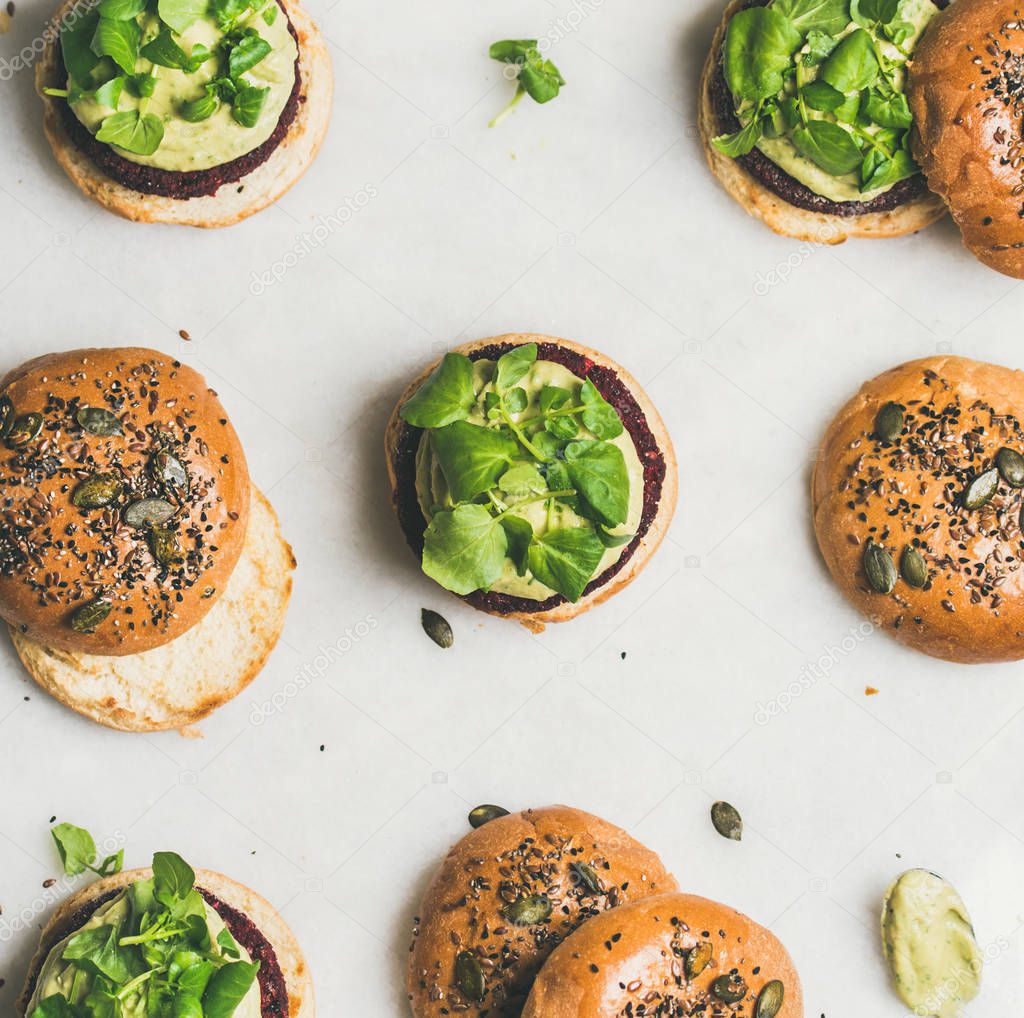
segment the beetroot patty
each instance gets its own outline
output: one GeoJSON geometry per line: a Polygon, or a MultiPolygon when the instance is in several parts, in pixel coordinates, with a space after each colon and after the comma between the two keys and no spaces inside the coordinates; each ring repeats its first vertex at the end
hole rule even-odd
{"type": "MultiPolygon", "coordinates": [[[[614,371],[558,344],[539,343],[538,359],[561,364],[580,379],[589,379],[608,402],[616,409],[633,441],[644,470],[644,497],[641,521],[635,537],[624,550],[620,558],[589,583],[584,592],[584,597],[604,586],[623,568],[636,551],[657,515],[666,471],[665,460],[642,410],[629,390],[614,371]]],[[[411,548],[421,558],[427,525],[418,501],[416,487],[416,456],[423,430],[403,423],[394,464],[396,479],[395,505],[400,525],[411,548]]],[[[476,608],[503,614],[547,611],[568,602],[560,595],[555,595],[541,602],[496,592],[477,591],[462,598],[476,608]]],[[[469,354],[471,360],[496,360],[513,348],[514,344],[492,344],[469,354]]]]}
{"type": "MultiPolygon", "coordinates": [[[[220,916],[236,941],[249,952],[251,959],[261,963],[258,979],[261,991],[262,1018],[289,1018],[289,1001],[284,978],[272,946],[248,917],[224,903],[214,895],[200,888],[200,892],[206,901],[220,916]]],[[[49,943],[43,945],[46,950],[43,960],[57,943],[84,927],[97,910],[120,894],[120,890],[109,893],[85,905],[70,916],[53,931],[49,943]]],[[[28,999],[34,994],[40,971],[34,971],[30,974],[27,990],[28,999]]]]}
{"type": "MultiPolygon", "coordinates": [[[[77,118],[68,103],[60,102],[64,128],[74,146],[87,155],[96,167],[116,182],[140,193],[182,199],[214,195],[223,185],[237,182],[267,161],[281,143],[295,119],[300,105],[304,100],[300,68],[301,51],[295,61],[295,84],[272,135],[261,145],[245,155],[226,163],[205,170],[180,172],[160,169],[135,163],[120,156],[110,146],[98,141],[77,118]]],[[[289,31],[298,45],[298,37],[281,0],[277,0],[283,15],[287,19],[289,31]]]]}
{"type": "MultiPolygon", "coordinates": [[[[811,212],[848,217],[891,211],[922,197],[927,193],[927,185],[922,173],[902,180],[887,192],[868,202],[856,201],[836,202],[818,194],[794,178],[755,147],[749,154],[736,158],[748,173],[789,204],[811,212]]],[[[726,81],[723,62],[719,59],[716,72],[711,82],[711,100],[720,134],[730,134],[739,130],[741,125],[736,115],[734,99],[726,81]]],[[[742,7],[767,6],[770,0],[749,0],[742,7]]],[[[948,0],[935,0],[937,7],[944,8],[948,0]]]]}

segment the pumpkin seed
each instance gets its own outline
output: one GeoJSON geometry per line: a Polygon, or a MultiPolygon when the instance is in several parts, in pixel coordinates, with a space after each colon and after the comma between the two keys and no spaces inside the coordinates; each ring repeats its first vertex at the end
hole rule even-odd
{"type": "Polygon", "coordinates": [[[123,436],[124,432],[120,421],[113,413],[103,408],[89,407],[81,407],[74,417],[81,428],[88,433],[102,437],[123,436]]]}
{"type": "Polygon", "coordinates": [[[113,605],[105,599],[98,598],[76,609],[71,617],[71,627],[77,632],[90,635],[110,615],[113,605]]]}
{"type": "Polygon", "coordinates": [[[509,811],[499,806],[486,804],[475,808],[469,813],[468,820],[473,829],[477,829],[495,819],[509,815],[509,811]]]}
{"type": "Polygon", "coordinates": [[[600,895],[604,893],[603,889],[603,885],[597,873],[592,867],[585,863],[579,862],[575,862],[570,867],[581,885],[582,884],[591,895],[600,895]]]}
{"type": "Polygon", "coordinates": [[[6,438],[6,443],[10,448],[17,449],[25,447],[37,438],[42,430],[43,418],[40,413],[30,413],[16,418],[10,426],[6,438]]]}
{"type": "Polygon", "coordinates": [[[166,450],[162,450],[154,454],[150,462],[150,470],[154,477],[163,484],[174,488],[183,489],[187,492],[189,488],[189,474],[183,462],[166,450]]]}
{"type": "Polygon", "coordinates": [[[885,548],[869,540],[865,548],[863,559],[863,566],[870,586],[877,593],[888,594],[894,589],[897,578],[897,572],[890,554],[885,548]]]}
{"type": "Polygon", "coordinates": [[[443,616],[429,609],[421,609],[421,623],[425,632],[433,642],[443,649],[448,649],[452,647],[454,642],[454,636],[451,626],[443,616]]]}
{"type": "Polygon", "coordinates": [[[874,434],[881,442],[894,442],[903,432],[905,425],[905,416],[903,407],[896,403],[888,402],[880,409],[875,420],[874,434]]]}
{"type": "Polygon", "coordinates": [[[928,568],[922,555],[913,547],[908,545],[901,556],[900,567],[900,572],[904,581],[911,587],[919,589],[924,587],[928,578],[928,568]]]}
{"type": "Polygon", "coordinates": [[[155,559],[161,566],[167,567],[179,559],[179,550],[177,538],[174,532],[164,527],[158,526],[152,528],[149,533],[149,543],[151,551],[155,559]]]}
{"type": "Polygon", "coordinates": [[[996,467],[977,475],[970,483],[963,494],[963,507],[969,510],[979,509],[988,503],[994,496],[998,488],[999,471],[996,467]]]}
{"type": "Polygon", "coordinates": [[[742,819],[738,811],[728,802],[719,801],[714,803],[711,809],[711,819],[716,830],[722,837],[739,842],[742,838],[742,819]]]}
{"type": "Polygon", "coordinates": [[[107,507],[118,498],[122,490],[123,484],[120,476],[113,473],[100,473],[95,474],[79,483],[72,495],[72,502],[76,507],[84,509],[97,509],[107,507]]]}
{"type": "Polygon", "coordinates": [[[688,952],[685,962],[685,971],[687,978],[691,980],[699,976],[708,966],[712,962],[713,952],[712,943],[703,940],[688,952]]]}
{"type": "Polygon", "coordinates": [[[0,399],[0,439],[6,439],[14,422],[15,416],[15,412],[13,404],[9,397],[3,395],[0,399]]]}
{"type": "Polygon", "coordinates": [[[552,905],[550,900],[544,895],[539,894],[522,897],[502,908],[501,913],[508,921],[518,926],[528,926],[537,924],[549,918],[552,912],[552,905]]]}
{"type": "Polygon", "coordinates": [[[782,1007],[784,1000],[784,984],[778,980],[773,980],[765,985],[758,997],[754,1012],[754,1018],[776,1018],[782,1007]]]}
{"type": "Polygon", "coordinates": [[[123,514],[124,521],[128,526],[138,529],[146,529],[166,523],[175,513],[175,507],[170,503],[160,498],[145,498],[128,505],[123,514]]]}
{"type": "Polygon", "coordinates": [[[996,465],[1003,480],[1013,488],[1024,488],[1024,457],[1014,450],[1007,448],[1002,448],[996,456],[996,465]]]}
{"type": "Polygon", "coordinates": [[[741,1003],[748,991],[747,985],[740,976],[732,974],[726,974],[715,979],[711,986],[712,993],[719,999],[729,1004],[741,1003]]]}
{"type": "Polygon", "coordinates": [[[471,1002],[479,1002],[484,999],[486,992],[486,979],[482,965],[476,955],[469,951],[464,951],[457,954],[455,969],[455,978],[457,987],[464,998],[471,1002]]]}

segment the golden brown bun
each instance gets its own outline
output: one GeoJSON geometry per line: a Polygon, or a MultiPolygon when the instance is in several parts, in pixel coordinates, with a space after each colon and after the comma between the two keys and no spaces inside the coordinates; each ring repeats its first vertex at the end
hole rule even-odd
{"type": "Polygon", "coordinates": [[[15,416],[39,412],[44,418],[41,434],[20,451],[0,442],[0,477],[5,494],[0,521],[0,617],[29,637],[59,650],[102,655],[136,654],[176,640],[204,618],[226,586],[244,546],[250,500],[250,482],[244,452],[220,402],[201,375],[164,354],[140,348],[113,348],[56,353],[26,363],[0,382],[15,416]],[[154,496],[179,509],[167,527],[175,531],[180,560],[164,569],[153,554],[149,531],[124,524],[123,512],[132,502],[154,496]],[[72,500],[81,482],[100,474],[120,476],[124,491],[109,508],[79,509],[72,500]],[[75,416],[84,406],[109,411],[119,420],[124,434],[105,437],[83,431],[75,416]],[[154,456],[162,450],[171,452],[188,470],[188,489],[167,487],[154,476],[154,456]],[[112,612],[90,633],[77,632],[70,622],[76,610],[99,597],[110,601],[112,612]]]}
{"type": "Polygon", "coordinates": [[[967,510],[961,502],[971,479],[989,469],[1003,446],[1024,453],[1024,434],[1016,414],[1024,404],[1024,372],[962,358],[934,357],[903,364],[867,382],[832,422],[823,440],[813,481],[815,529],[825,562],[848,599],[871,620],[911,646],[933,656],[965,663],[1008,661],[1024,658],[1024,582],[1020,520],[1023,494],[1000,478],[997,495],[981,509],[967,510]],[[929,583],[918,590],[899,578],[891,594],[877,593],[868,585],[863,560],[869,536],[888,551],[898,569],[905,548],[916,542],[927,566],[929,583]],[[906,427],[897,444],[882,444],[873,437],[878,410],[891,401],[906,408],[906,427]]]}
{"type": "Polygon", "coordinates": [[[761,220],[776,233],[811,243],[834,245],[842,243],[852,237],[889,238],[919,231],[941,218],[945,210],[941,201],[933,195],[927,195],[892,210],[848,217],[814,212],[791,205],[745,170],[740,162],[718,151],[711,142],[714,138],[728,131],[716,115],[712,95],[712,83],[721,62],[721,53],[728,25],[734,14],[747,5],[747,0],[731,0],[716,33],[703,70],[698,124],[705,153],[710,168],[729,194],[753,216],[761,220]]]}
{"type": "MultiPolygon", "coordinates": [[[[293,123],[277,148],[265,162],[236,182],[223,185],[214,195],[183,199],[140,193],[106,176],[70,141],[57,104],[66,101],[43,94],[46,87],[66,88],[66,78],[56,30],[52,32],[36,70],[36,88],[44,104],[44,130],[56,158],[70,179],[88,196],[119,216],[138,222],[158,222],[209,228],[229,226],[244,220],[281,198],[302,176],[314,160],[324,140],[330,120],[333,98],[333,74],[330,56],[318,27],[296,0],[281,0],[298,38],[303,95],[293,123]]],[[[81,0],[65,0],[52,21],[56,25],[81,0]]]]}
{"type": "MultiPolygon", "coordinates": [[[[273,947],[288,991],[289,1011],[287,1018],[315,1018],[316,1008],[312,976],[303,954],[290,928],[270,903],[245,886],[219,873],[203,870],[196,870],[196,887],[210,892],[217,898],[249,918],[273,947]]],[[[30,965],[25,987],[17,1006],[17,1018],[24,1018],[36,981],[52,948],[74,930],[65,928],[79,914],[93,905],[98,908],[101,900],[137,881],[149,879],[153,871],[146,869],[137,869],[99,880],[71,897],[57,910],[43,929],[40,946],[30,965]]]]}
{"type": "Polygon", "coordinates": [[[932,190],[943,197],[960,229],[966,246],[980,261],[1008,275],[1024,279],[1024,141],[1021,127],[1024,103],[1020,90],[1020,62],[1024,57],[1024,24],[1017,0],[957,0],[931,23],[916,51],[908,79],[908,95],[916,126],[912,139],[915,157],[925,172],[932,190]]]}
{"type": "MultiPolygon", "coordinates": [[[[496,337],[470,342],[454,348],[451,352],[469,355],[475,351],[497,344],[523,345],[530,343],[551,343],[581,355],[615,372],[637,402],[656,441],[665,463],[665,473],[657,513],[639,546],[622,569],[607,583],[573,603],[567,602],[545,611],[499,611],[477,602],[473,606],[500,617],[515,619],[534,632],[542,632],[546,624],[567,621],[608,600],[636,578],[661,544],[674,516],[678,494],[678,469],[672,442],[666,427],[656,408],[636,379],[612,359],[598,352],[569,340],[537,334],[507,334],[496,337]]],[[[393,504],[397,507],[399,481],[396,471],[398,451],[407,426],[400,416],[400,409],[414,394],[438,365],[439,361],[430,365],[407,388],[396,405],[388,424],[385,437],[385,450],[393,504]]]]}
{"type": "Polygon", "coordinates": [[[292,587],[292,573],[296,564],[290,547],[282,536],[276,514],[267,500],[255,489],[244,551],[222,597],[201,623],[174,641],[141,654],[113,658],[55,651],[11,629],[14,646],[27,670],[42,688],[73,710],[103,725],[123,731],[179,730],[199,721],[236,696],[260,673],[283,629],[292,587]]]}
{"type": "Polygon", "coordinates": [[[666,894],[630,904],[590,920],[554,952],[538,976],[522,1018],[620,1018],[625,1015],[685,1015],[747,1018],[754,1015],[758,997],[765,985],[778,979],[783,985],[783,1004],[776,1018],[803,1018],[802,987],[790,956],[774,935],[732,908],[689,894],[666,894]],[[749,991],[731,1007],[710,993],[712,983],[735,970],[749,991]],[[694,978],[686,979],[687,954],[700,943],[711,944],[711,962],[694,978]]]}
{"type": "Polygon", "coordinates": [[[414,1018],[437,1018],[454,1013],[507,1018],[518,1016],[537,972],[553,949],[582,923],[618,905],[678,888],[675,881],[665,870],[657,856],[616,826],[583,812],[561,805],[503,816],[470,833],[452,848],[427,890],[421,906],[409,965],[408,988],[414,1018]],[[515,926],[499,911],[518,897],[545,894],[555,904],[550,920],[536,926],[515,926]],[[463,951],[475,954],[486,973],[486,994],[482,1002],[465,1001],[455,985],[456,960],[463,951]],[[574,863],[590,866],[600,882],[600,893],[592,894],[572,867],[574,863]]]}

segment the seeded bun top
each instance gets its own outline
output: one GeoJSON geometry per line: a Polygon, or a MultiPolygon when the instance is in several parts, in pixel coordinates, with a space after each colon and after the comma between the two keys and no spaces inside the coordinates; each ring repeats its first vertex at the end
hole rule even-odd
{"type": "Polygon", "coordinates": [[[908,93],[916,127],[913,143],[915,157],[925,172],[931,189],[944,198],[961,230],[966,245],[981,261],[1007,275],[1024,278],[1024,22],[1018,0],[957,0],[931,23],[916,51],[909,75],[908,93]]]}
{"type": "Polygon", "coordinates": [[[536,980],[522,1018],[618,1018],[644,1015],[677,1018],[803,1018],[802,988],[791,958],[774,935],[734,909],[700,897],[679,893],[650,897],[602,915],[585,924],[554,952],[536,980]]]}
{"type": "Polygon", "coordinates": [[[250,483],[244,454],[221,403],[199,374],[156,351],[132,348],[71,351],[34,360],[9,374],[0,384],[0,483],[4,492],[0,524],[0,617],[52,649],[103,655],[132,655],[165,644],[197,624],[215,603],[235,567],[244,544],[250,501],[250,483]]]}
{"type": "Polygon", "coordinates": [[[438,1018],[462,1012],[492,1018],[517,1018],[536,974],[552,950],[585,921],[623,903],[677,888],[657,856],[616,826],[581,811],[558,805],[499,817],[469,833],[453,847],[426,892],[417,922],[408,975],[409,996],[415,1018],[438,1018]]]}
{"type": "Polygon", "coordinates": [[[1024,503],[1024,430],[1017,415],[1024,406],[1024,373],[959,357],[936,357],[906,363],[867,382],[830,425],[822,445],[813,484],[815,527],[824,559],[846,596],[870,619],[921,652],[961,663],[1024,659],[1024,540],[1020,528],[1024,503]]]}

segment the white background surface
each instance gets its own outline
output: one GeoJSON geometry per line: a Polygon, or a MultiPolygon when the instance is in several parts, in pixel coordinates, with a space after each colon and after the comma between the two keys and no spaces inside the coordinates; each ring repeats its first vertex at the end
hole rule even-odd
{"type": "MultiPolygon", "coordinates": [[[[809,525],[807,486],[816,443],[831,416],[862,380],[904,359],[949,351],[1022,367],[1022,289],[967,257],[948,222],[919,237],[818,250],[773,237],[730,202],[705,171],[694,129],[698,69],[721,6],[714,0],[593,0],[559,30],[570,1],[316,0],[313,7],[330,41],[338,82],[332,131],[317,164],[281,203],[239,227],[215,233],[126,224],[87,202],[63,177],[44,143],[29,71],[0,82],[5,127],[0,148],[0,371],[55,348],[142,343],[179,355],[207,373],[233,415],[257,481],[275,501],[300,563],[287,633],[265,672],[242,697],[202,725],[202,739],[117,735],[77,718],[30,685],[4,642],[0,662],[0,1009],[10,1009],[46,914],[41,883],[58,872],[47,823],[54,815],[127,840],[128,864],[144,865],[154,849],[178,849],[197,865],[225,870],[271,897],[294,927],[314,966],[323,1015],[403,1016],[407,935],[425,880],[481,800],[515,809],[562,800],[618,821],[662,854],[685,888],[726,901],[772,927],[796,956],[811,1016],[893,1018],[905,1012],[889,987],[876,925],[887,883],[911,865],[937,869],[961,889],[991,960],[972,1017],[1017,1013],[1024,993],[1024,784],[1021,780],[1024,692],[1020,667],[962,668],[911,654],[882,634],[865,636],[822,568],[809,525]],[[454,342],[514,330],[549,332],[586,341],[620,360],[641,379],[667,419],[681,462],[681,505],[669,539],[643,575],[613,602],[541,637],[471,611],[421,577],[389,511],[380,446],[385,419],[407,379],[454,342]],[[497,131],[486,127],[512,90],[485,52],[495,38],[564,34],[552,52],[570,85],[545,109],[528,102],[497,131]],[[341,221],[262,294],[253,283],[339,208],[341,221]],[[707,811],[717,797],[733,801],[747,821],[742,845],[717,837],[707,811]],[[456,649],[440,652],[420,632],[420,607],[440,609],[456,629],[456,649]],[[800,685],[785,715],[759,725],[758,707],[800,685]]],[[[19,0],[11,32],[0,40],[6,60],[37,36],[49,8],[42,0],[19,0]]]]}

